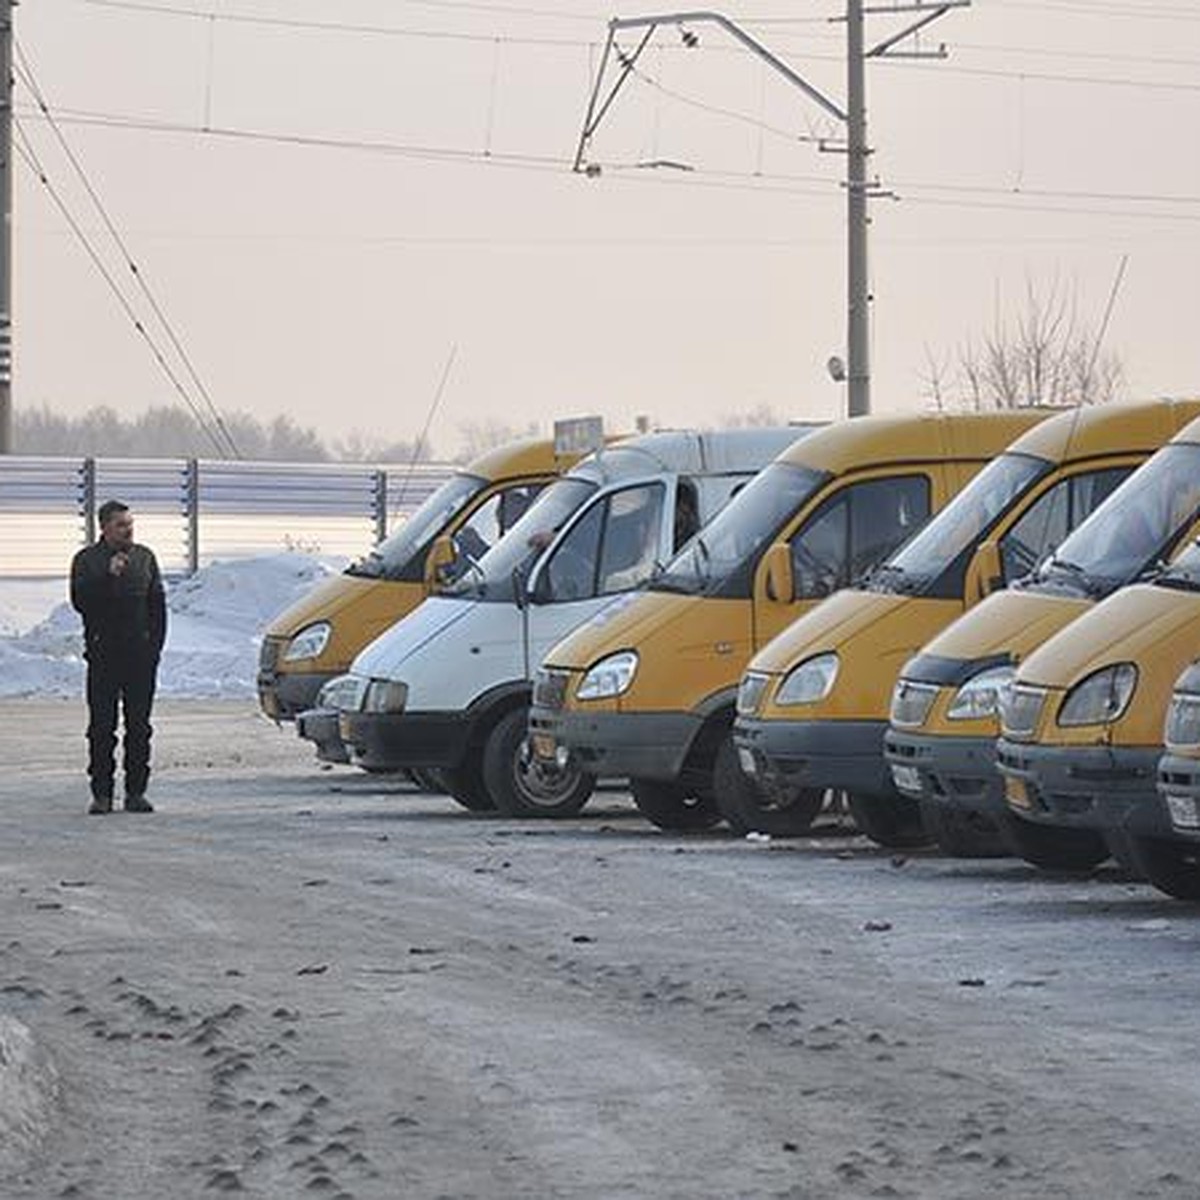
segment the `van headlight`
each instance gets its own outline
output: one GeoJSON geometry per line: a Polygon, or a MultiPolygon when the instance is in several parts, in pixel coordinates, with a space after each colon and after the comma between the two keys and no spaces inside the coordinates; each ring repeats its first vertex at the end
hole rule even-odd
{"type": "Polygon", "coordinates": [[[324,651],[329,641],[333,628],[329,622],[319,622],[308,626],[295,635],[291,640],[284,655],[285,661],[291,662],[319,657],[324,651]]]}
{"type": "Polygon", "coordinates": [[[628,690],[632,683],[638,667],[638,655],[633,651],[622,651],[602,659],[589,669],[576,691],[576,698],[580,700],[593,700],[619,696],[628,690]]]}
{"type": "Polygon", "coordinates": [[[957,691],[946,713],[948,720],[966,720],[992,718],[998,715],[1001,695],[1011,684],[1015,676],[1015,668],[1011,666],[1000,666],[983,670],[965,682],[957,691]]]}
{"type": "Polygon", "coordinates": [[[397,681],[374,679],[368,685],[362,708],[364,712],[376,714],[398,714],[403,712],[406,704],[408,689],[407,684],[397,681]]]}
{"type": "Polygon", "coordinates": [[[1194,693],[1177,691],[1173,695],[1169,706],[1165,729],[1165,740],[1169,745],[1179,747],[1193,747],[1200,746],[1200,695],[1194,693]]]}
{"type": "Polygon", "coordinates": [[[736,703],[736,709],[739,715],[751,716],[756,715],[771,678],[767,675],[755,672],[747,672],[743,677],[740,683],[736,703]]]}
{"type": "Polygon", "coordinates": [[[1132,663],[1122,663],[1099,670],[1088,676],[1068,692],[1059,710],[1057,722],[1060,726],[1081,726],[1101,724],[1118,720],[1126,710],[1136,688],[1137,670],[1132,663]]]}
{"type": "Polygon", "coordinates": [[[787,675],[776,693],[775,704],[786,706],[815,703],[824,700],[830,693],[837,678],[839,667],[839,659],[836,653],[831,652],[818,655],[802,662],[787,675]]]}
{"type": "Polygon", "coordinates": [[[318,694],[316,707],[320,709],[346,711],[358,711],[361,703],[365,681],[355,676],[347,674],[331,679],[322,686],[318,694]]]}

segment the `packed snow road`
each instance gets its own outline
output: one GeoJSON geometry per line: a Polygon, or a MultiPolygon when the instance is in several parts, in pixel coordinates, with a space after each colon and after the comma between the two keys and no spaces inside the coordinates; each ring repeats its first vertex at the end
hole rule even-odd
{"type": "Polygon", "coordinates": [[[668,837],[639,820],[622,794],[602,795],[582,821],[557,825],[476,819],[446,800],[348,771],[321,772],[298,743],[255,718],[248,702],[171,702],[160,706],[154,816],[84,817],[80,704],[12,701],[0,706],[6,765],[0,785],[0,1043],[33,1052],[0,1054],[0,1196],[146,1199],[234,1192],[263,1197],[968,1196],[1195,1196],[1198,1172],[1200,916],[1114,874],[1050,881],[1015,863],[893,858],[842,832],[788,844],[668,837]]]}

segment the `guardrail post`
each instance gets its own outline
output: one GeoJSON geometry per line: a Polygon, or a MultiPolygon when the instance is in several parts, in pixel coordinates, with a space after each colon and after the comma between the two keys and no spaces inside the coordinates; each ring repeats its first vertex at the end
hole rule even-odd
{"type": "Polygon", "coordinates": [[[79,514],[83,523],[84,544],[89,545],[97,539],[96,516],[96,463],[94,458],[88,457],[82,461],[80,469],[79,504],[79,514]]]}
{"type": "Polygon", "coordinates": [[[386,470],[381,469],[374,471],[373,492],[373,513],[375,528],[376,543],[380,544],[386,539],[388,530],[388,486],[386,470]]]}
{"type": "Polygon", "coordinates": [[[200,556],[200,480],[199,461],[195,458],[187,460],[185,471],[184,504],[186,525],[188,574],[193,576],[199,570],[200,556]]]}

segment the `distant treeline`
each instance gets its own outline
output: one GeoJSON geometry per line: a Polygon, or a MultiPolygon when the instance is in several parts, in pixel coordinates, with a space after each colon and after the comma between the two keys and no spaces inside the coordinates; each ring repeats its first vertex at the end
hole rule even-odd
{"type": "MultiPolygon", "coordinates": [[[[218,456],[212,442],[185,410],[169,407],[155,407],[135,416],[125,417],[105,405],[72,417],[49,409],[17,409],[14,413],[14,450],[19,454],[83,457],[210,458],[218,456]]],[[[225,425],[244,460],[405,462],[413,460],[414,443],[374,441],[357,434],[326,443],[314,429],[302,427],[285,414],[264,421],[246,412],[224,414],[225,425]]],[[[431,457],[427,449],[417,457],[424,460],[431,457]]]]}

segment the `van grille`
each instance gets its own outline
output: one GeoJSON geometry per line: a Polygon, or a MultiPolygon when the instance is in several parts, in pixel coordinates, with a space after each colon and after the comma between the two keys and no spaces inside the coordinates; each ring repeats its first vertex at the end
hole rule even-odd
{"type": "Polygon", "coordinates": [[[1015,685],[1001,693],[1000,708],[1002,729],[1005,735],[1020,739],[1031,737],[1037,730],[1047,696],[1046,690],[1022,685],[1015,685]]]}
{"type": "Polygon", "coordinates": [[[261,644],[260,651],[259,666],[261,671],[271,673],[276,670],[285,645],[285,639],[274,637],[264,637],[261,644]]]}

